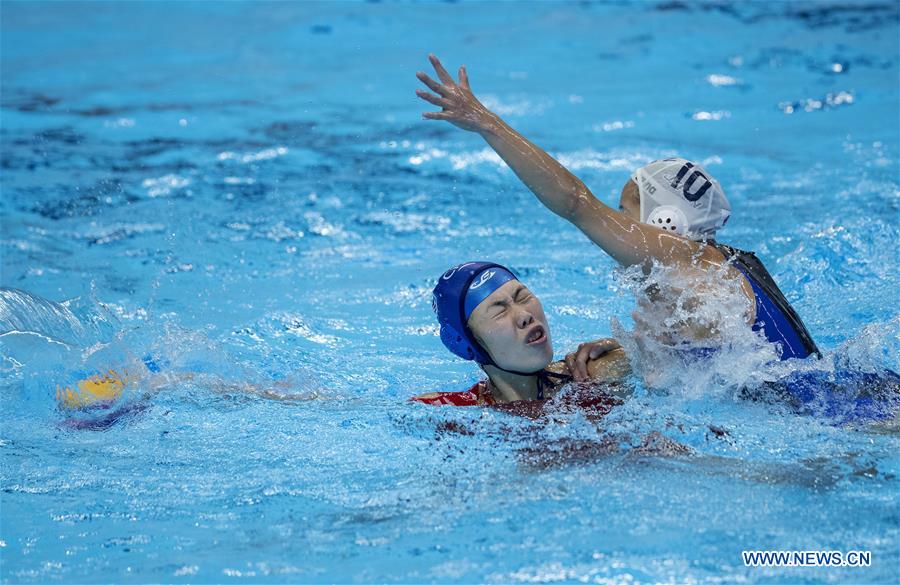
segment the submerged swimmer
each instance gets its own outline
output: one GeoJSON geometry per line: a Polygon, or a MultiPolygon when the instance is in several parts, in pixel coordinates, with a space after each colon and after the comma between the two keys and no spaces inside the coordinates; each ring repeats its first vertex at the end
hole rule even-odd
{"type": "Polygon", "coordinates": [[[631,371],[624,352],[614,340],[592,344],[592,351],[568,354],[566,362],[554,362],[550,329],[540,301],[510,270],[498,264],[483,262],[468,262],[450,269],[440,277],[433,293],[433,306],[439,322],[441,342],[456,356],[477,362],[489,378],[475,384],[468,392],[438,392],[415,397],[415,401],[438,405],[499,405],[512,403],[542,401],[552,398],[562,386],[574,379],[571,372],[577,368],[584,370],[594,384],[606,383],[605,391],[577,392],[571,397],[576,405],[603,414],[620,402],[622,379],[631,371]]]}
{"type": "MultiPolygon", "coordinates": [[[[424,118],[449,122],[460,128],[480,134],[545,206],[580,229],[592,241],[623,266],[640,266],[647,274],[654,264],[674,269],[687,278],[685,286],[700,300],[711,293],[709,271],[717,270],[721,280],[714,287],[734,287],[747,299],[746,322],[776,346],[781,360],[819,355],[819,351],[802,321],[756,256],[715,242],[716,231],[724,225],[730,214],[730,206],[720,185],[699,164],[679,158],[659,160],[637,170],[623,188],[618,210],[609,207],[594,196],[584,183],[548,154],[522,136],[482,104],[471,91],[465,67],[459,68],[459,84],[453,79],[433,54],[430,58],[441,83],[420,72],[416,76],[435,94],[417,90],[418,97],[443,109],[439,112],[426,112],[424,118]]],[[[716,324],[688,318],[662,340],[665,344],[714,346],[719,329],[716,324]]],[[[675,300],[664,298],[657,290],[648,297],[652,304],[666,303],[674,310],[675,300]]]]}
{"type": "Polygon", "coordinates": [[[320,399],[318,392],[296,393],[290,382],[277,380],[268,385],[261,385],[248,382],[229,382],[215,375],[186,372],[162,372],[151,358],[145,357],[140,366],[134,364],[87,376],[70,385],[56,387],[56,400],[58,409],[66,418],[61,422],[62,426],[82,430],[102,430],[125,421],[148,410],[156,394],[184,384],[202,388],[216,394],[232,396],[255,396],[270,400],[303,402],[320,399]]]}
{"type": "Polygon", "coordinates": [[[42,363],[59,362],[48,374],[60,381],[55,387],[56,406],[63,416],[62,426],[81,429],[102,430],[147,410],[155,394],[178,385],[187,384],[224,395],[251,395],[281,401],[302,401],[320,399],[320,393],[306,384],[303,392],[297,392],[296,380],[282,380],[261,384],[227,381],[212,373],[179,371],[159,356],[147,355],[140,359],[125,351],[115,351],[104,367],[98,369],[96,357],[87,359],[96,351],[112,346],[122,349],[114,339],[116,327],[101,315],[74,313],[69,302],[61,303],[49,300],[19,289],[0,287],[0,358],[11,364],[41,367],[42,363]],[[42,356],[37,352],[49,349],[60,352],[42,356]],[[101,329],[98,323],[109,326],[101,329]]]}

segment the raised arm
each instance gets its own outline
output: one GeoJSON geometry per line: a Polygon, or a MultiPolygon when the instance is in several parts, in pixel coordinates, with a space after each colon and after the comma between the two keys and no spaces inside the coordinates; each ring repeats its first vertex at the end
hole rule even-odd
{"type": "Polygon", "coordinates": [[[417,89],[417,96],[443,109],[439,112],[426,112],[422,117],[433,120],[445,120],[463,129],[480,134],[543,204],[556,214],[572,223],[622,265],[628,266],[638,264],[649,266],[654,259],[667,264],[721,263],[721,255],[704,245],[642,223],[604,204],[595,197],[583,182],[547,153],[520,134],[482,104],[472,93],[465,67],[459,68],[459,83],[455,82],[436,57],[430,54],[430,60],[440,80],[436,81],[421,71],[416,75],[434,94],[417,89]]]}

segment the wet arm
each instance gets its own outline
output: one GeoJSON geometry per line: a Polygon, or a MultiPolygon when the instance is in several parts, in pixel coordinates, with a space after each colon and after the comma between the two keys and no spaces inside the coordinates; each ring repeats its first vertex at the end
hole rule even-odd
{"type": "Polygon", "coordinates": [[[654,260],[667,264],[693,265],[697,261],[712,260],[715,256],[706,259],[703,253],[706,246],[641,223],[606,205],[594,196],[582,181],[546,152],[516,131],[496,115],[479,133],[545,206],[559,216],[576,226],[595,243],[622,265],[648,265],[654,260]]]}
{"type": "Polygon", "coordinates": [[[582,181],[546,152],[531,142],[511,127],[498,116],[491,114],[491,118],[479,134],[507,164],[524,184],[529,188],[546,207],[559,216],[574,223],[579,209],[584,203],[585,198],[595,198],[582,181]]]}
{"type": "Polygon", "coordinates": [[[648,268],[654,260],[667,264],[691,265],[697,262],[718,264],[723,260],[706,246],[636,221],[600,202],[580,180],[546,152],[528,140],[487,108],[473,95],[464,66],[460,68],[458,85],[451,77],[433,54],[430,59],[440,80],[440,84],[420,71],[417,76],[435,95],[421,90],[417,92],[420,98],[443,109],[439,112],[426,112],[424,118],[447,121],[465,130],[478,132],[545,206],[583,231],[588,237],[622,265],[643,265],[648,268]]]}

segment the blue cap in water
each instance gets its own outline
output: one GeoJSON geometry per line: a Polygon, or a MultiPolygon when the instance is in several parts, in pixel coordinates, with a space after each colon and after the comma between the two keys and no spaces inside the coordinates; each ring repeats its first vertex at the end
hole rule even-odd
{"type": "Polygon", "coordinates": [[[485,365],[493,363],[488,353],[475,339],[467,325],[467,321],[474,309],[492,293],[504,284],[517,278],[510,270],[496,263],[482,262],[468,262],[450,269],[441,276],[433,292],[432,304],[440,325],[440,337],[443,344],[454,354],[467,360],[473,360],[480,364],[485,365]]]}

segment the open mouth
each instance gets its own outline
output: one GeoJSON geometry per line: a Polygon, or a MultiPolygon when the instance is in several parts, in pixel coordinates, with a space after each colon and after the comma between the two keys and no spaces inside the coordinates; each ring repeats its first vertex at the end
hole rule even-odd
{"type": "Polygon", "coordinates": [[[543,327],[539,325],[537,325],[530,330],[526,337],[526,345],[538,345],[546,342],[547,338],[546,333],[543,327]]]}

